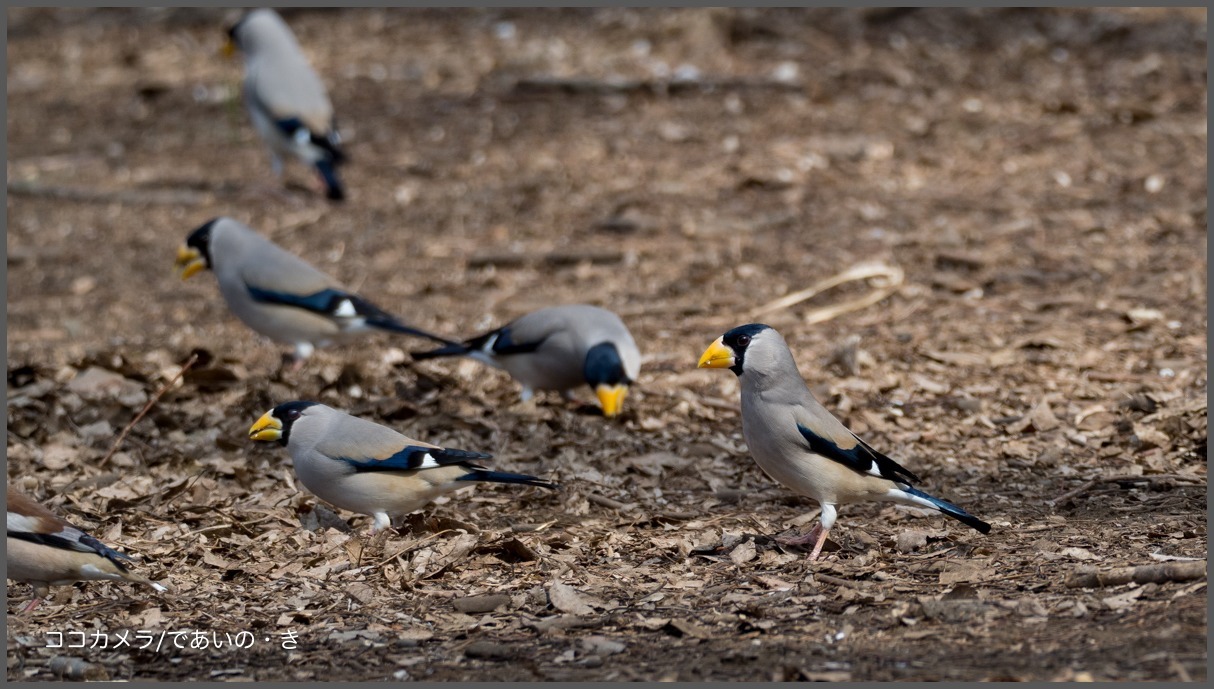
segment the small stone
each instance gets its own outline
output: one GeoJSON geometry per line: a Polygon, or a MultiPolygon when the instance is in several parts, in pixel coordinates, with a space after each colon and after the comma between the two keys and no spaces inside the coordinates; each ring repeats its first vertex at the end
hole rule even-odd
{"type": "Polygon", "coordinates": [[[908,553],[923,547],[927,544],[927,534],[921,531],[914,530],[910,531],[905,531],[898,534],[895,547],[899,552],[908,553]]]}
{"type": "Polygon", "coordinates": [[[489,641],[476,641],[467,646],[464,651],[465,656],[471,658],[477,658],[491,660],[507,660],[515,657],[517,654],[515,645],[505,644],[489,641]]]}
{"type": "Polygon", "coordinates": [[[453,607],[460,612],[467,614],[477,614],[490,612],[507,605],[511,602],[511,597],[503,594],[492,594],[454,599],[452,603],[453,607]]]}

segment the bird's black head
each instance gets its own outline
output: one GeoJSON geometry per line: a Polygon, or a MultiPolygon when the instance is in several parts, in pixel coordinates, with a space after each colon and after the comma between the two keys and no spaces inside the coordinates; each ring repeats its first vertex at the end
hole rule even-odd
{"type": "Polygon", "coordinates": [[[210,220],[190,233],[186,241],[186,246],[197,251],[200,256],[205,260],[207,269],[213,269],[210,249],[212,233],[212,229],[221,218],[216,217],[210,220]]]}
{"type": "Polygon", "coordinates": [[[251,12],[246,12],[228,28],[227,35],[231,45],[235,47],[241,47],[238,38],[237,34],[251,14],[251,12]]]}
{"type": "Polygon", "coordinates": [[[269,440],[275,440],[284,446],[288,444],[293,425],[308,408],[318,405],[314,402],[301,400],[284,403],[275,407],[257,422],[251,432],[251,437],[256,430],[269,430],[276,431],[277,437],[265,437],[269,440]],[[275,421],[279,427],[274,429],[275,421]]]}
{"type": "Polygon", "coordinates": [[[763,331],[771,329],[769,325],[754,323],[736,327],[725,333],[721,339],[722,343],[734,353],[734,363],[730,368],[735,374],[740,376],[743,372],[746,352],[754,337],[763,331]]]}
{"type": "Polygon", "coordinates": [[[584,365],[584,376],[586,381],[591,387],[596,388],[601,385],[613,386],[618,385],[628,385],[632,383],[625,371],[623,362],[616,346],[608,341],[593,346],[587,353],[584,365]]]}

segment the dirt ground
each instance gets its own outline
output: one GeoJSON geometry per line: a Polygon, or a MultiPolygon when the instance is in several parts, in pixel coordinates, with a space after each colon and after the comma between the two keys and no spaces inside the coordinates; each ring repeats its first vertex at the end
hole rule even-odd
{"type": "Polygon", "coordinates": [[[288,162],[284,192],[239,101],[240,62],[219,56],[229,13],[215,10],[8,10],[8,480],[139,561],[136,569],[174,589],[162,596],[123,582],[62,586],[36,611],[20,614],[29,586],[8,586],[7,679],[316,680],[1206,680],[1207,583],[1177,573],[1207,555],[1206,20],[1205,10],[310,10],[284,14],[331,91],[349,154],[347,204],[325,202],[302,165],[288,162]],[[545,304],[589,301],[622,314],[646,357],[622,419],[608,420],[549,395],[524,406],[513,381],[472,361],[410,362],[405,352],[425,343],[383,336],[318,352],[299,373],[279,372],[281,348],[254,335],[227,312],[209,273],[182,284],[173,273],[173,252],[189,231],[218,214],[237,217],[421,328],[467,337],[545,304]],[[817,397],[868,441],[922,477],[921,489],[956,502],[995,525],[986,537],[944,518],[886,505],[844,506],[823,560],[771,540],[811,528],[819,509],[763,476],[742,442],[735,376],[694,368],[699,353],[727,328],[758,319],[782,331],[817,397]],[[484,485],[446,498],[375,541],[366,516],[331,512],[297,484],[285,450],[246,441],[247,427],[273,404],[315,398],[429,441],[495,454],[494,467],[558,479],[561,492],[484,485]],[[887,282],[854,280],[803,302],[755,315],[768,302],[872,261],[896,275],[887,282]],[[1083,587],[1077,576],[1127,567],[1155,568],[1158,580],[1083,587]],[[885,291],[880,301],[813,323],[821,308],[885,291]],[[110,455],[120,433],[151,400],[153,406],[110,455]],[[193,351],[201,355],[181,383],[169,385],[193,351]]]}

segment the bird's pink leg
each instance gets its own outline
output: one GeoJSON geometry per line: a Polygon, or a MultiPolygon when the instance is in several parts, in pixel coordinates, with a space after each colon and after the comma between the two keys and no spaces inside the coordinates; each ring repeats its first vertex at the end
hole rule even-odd
{"type": "Polygon", "coordinates": [[[20,610],[22,614],[26,614],[37,608],[42,601],[41,597],[36,596],[20,610]]]}
{"type": "Polygon", "coordinates": [[[325,195],[328,191],[328,187],[323,175],[318,172],[312,179],[312,184],[309,185],[311,191],[319,195],[325,195]]]}
{"type": "Polygon", "coordinates": [[[812,561],[817,559],[826,540],[830,529],[821,528],[815,545],[808,559],[812,561]]]}

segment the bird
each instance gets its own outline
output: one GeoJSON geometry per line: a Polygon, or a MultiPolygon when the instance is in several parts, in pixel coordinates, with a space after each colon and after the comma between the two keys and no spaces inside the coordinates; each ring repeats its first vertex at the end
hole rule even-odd
{"type": "Polygon", "coordinates": [[[436,498],[476,482],[505,483],[556,489],[559,484],[533,476],[488,470],[477,462],[492,458],[489,454],[441,447],[410,438],[392,429],[315,402],[300,400],[281,404],[262,415],[249,429],[250,440],[278,443],[286,447],[300,481],[315,495],[336,507],[374,517],[372,533],[377,533],[391,525],[391,516],[412,513],[436,498]]]}
{"type": "Polygon", "coordinates": [[[618,315],[603,308],[582,304],[573,304],[543,308],[524,315],[499,328],[460,343],[452,343],[434,350],[411,352],[414,360],[453,356],[466,356],[506,371],[522,385],[521,400],[525,402],[531,400],[535,390],[558,390],[568,399],[574,399],[573,390],[587,383],[595,392],[605,417],[614,417],[621,413],[629,386],[636,381],[640,371],[641,356],[633,337],[618,315]]]}
{"type": "Polygon", "coordinates": [[[168,591],[167,587],[128,570],[123,561],[132,558],[110,548],[26,495],[8,486],[7,491],[7,578],[32,584],[35,597],[22,609],[22,613],[29,613],[46,597],[51,585],[66,585],[76,581],[95,580],[125,580],[143,584],[161,592],[168,591]]]}
{"type": "Polygon", "coordinates": [[[261,8],[247,13],[229,29],[226,50],[230,55],[237,47],[244,55],[245,67],[242,96],[255,128],[269,146],[275,176],[282,177],[282,156],[292,155],[317,170],[329,199],[340,201],[345,198],[345,189],[337,175],[337,167],[347,159],[340,147],[341,138],[335,124],[333,106],[323,83],[313,70],[290,29],[278,14],[271,9],[261,8]]]}
{"type": "Polygon", "coordinates": [[[820,522],[806,535],[783,541],[791,545],[814,544],[809,560],[816,560],[837,517],[836,505],[866,501],[887,501],[938,511],[986,535],[992,526],[953,504],[912,487],[918,477],[856,436],[817,401],[799,373],[792,354],[782,336],[769,325],[754,323],[735,327],[716,339],[699,358],[698,368],[728,368],[739,377],[743,434],[753,459],[768,476],[793,491],[817,501],[821,507],[820,522]]]}
{"type": "Polygon", "coordinates": [[[376,330],[404,334],[451,345],[453,340],[409,326],[369,301],[345,289],[335,280],[238,221],[227,217],[216,217],[192,231],[183,245],[178,248],[175,262],[183,281],[208,268],[215,273],[220,291],[231,311],[249,327],[274,341],[293,346],[294,368],[298,369],[317,347],[344,341],[363,333],[376,330]]]}

